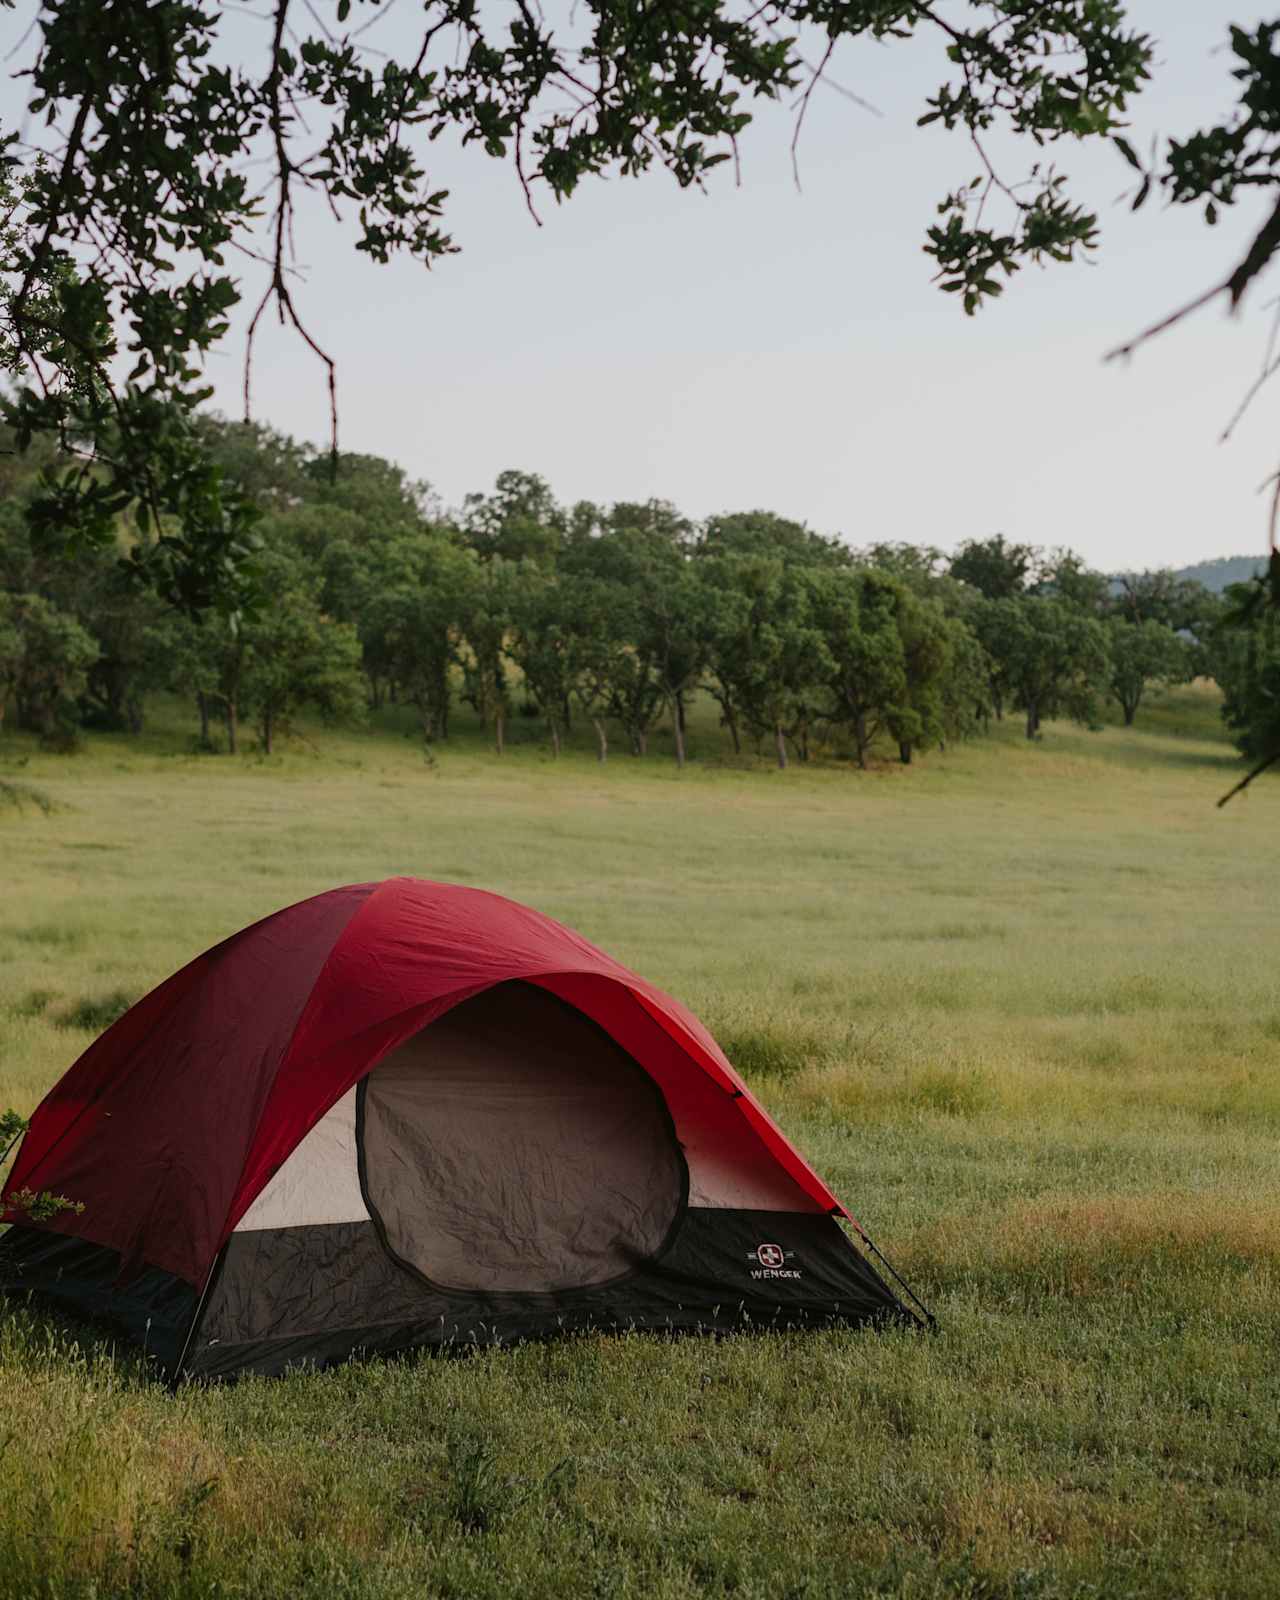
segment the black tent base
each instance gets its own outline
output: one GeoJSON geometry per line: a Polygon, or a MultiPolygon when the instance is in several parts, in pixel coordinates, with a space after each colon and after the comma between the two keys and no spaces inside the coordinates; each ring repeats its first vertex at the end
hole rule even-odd
{"type": "Polygon", "coordinates": [[[323,1368],[361,1355],[384,1355],[416,1349],[465,1350],[592,1332],[725,1333],[916,1321],[832,1219],[824,1215],[689,1208],[665,1253],[609,1284],[545,1294],[482,1294],[434,1285],[390,1257],[370,1221],[238,1233],[229,1241],[203,1297],[171,1275],[150,1267],[122,1285],[116,1253],[44,1230],[17,1225],[0,1242],[0,1282],[10,1293],[27,1291],[48,1297],[70,1312],[109,1323],[145,1349],[165,1376],[222,1379],[245,1374],[277,1375],[298,1367],[323,1368]]]}

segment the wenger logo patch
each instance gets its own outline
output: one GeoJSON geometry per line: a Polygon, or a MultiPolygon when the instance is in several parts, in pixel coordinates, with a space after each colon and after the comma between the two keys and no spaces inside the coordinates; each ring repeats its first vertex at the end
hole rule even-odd
{"type": "Polygon", "coordinates": [[[799,1279],[801,1275],[799,1269],[787,1268],[785,1264],[794,1254],[773,1243],[762,1243],[747,1255],[747,1260],[756,1264],[749,1274],[754,1280],[769,1279],[799,1279]]]}

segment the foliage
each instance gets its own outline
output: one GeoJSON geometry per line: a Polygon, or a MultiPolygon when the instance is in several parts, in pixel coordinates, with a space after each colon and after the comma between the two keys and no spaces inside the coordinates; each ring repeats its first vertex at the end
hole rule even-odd
{"type": "Polygon", "coordinates": [[[555,501],[548,484],[537,475],[509,470],[498,473],[493,493],[467,495],[460,523],[465,540],[483,561],[498,558],[554,565],[565,531],[565,515],[555,501]]]}
{"type": "Polygon", "coordinates": [[[810,568],[760,554],[715,555],[702,563],[702,577],[715,596],[708,640],[709,692],[721,706],[721,719],[731,735],[735,754],[740,754],[742,724],[758,739],[771,738],[780,769],[788,765],[788,739],[807,759],[809,727],[817,712],[821,685],[834,667],[814,615],[814,588],[810,568]]]}
{"type": "Polygon", "coordinates": [[[572,599],[560,592],[560,581],[536,568],[521,574],[521,581],[514,596],[510,633],[505,646],[547,722],[554,755],[559,756],[561,735],[570,721],[572,697],[583,666],[576,647],[581,636],[571,609],[572,599]]]}
{"type": "Polygon", "coordinates": [[[1167,625],[1151,618],[1136,623],[1112,617],[1108,624],[1110,669],[1109,691],[1121,708],[1126,726],[1131,726],[1148,687],[1157,683],[1167,686],[1189,680],[1193,675],[1193,648],[1167,625]]]}
{"type": "Polygon", "coordinates": [[[908,710],[908,676],[900,617],[909,602],[909,592],[891,576],[870,570],[823,573],[815,582],[815,618],[821,630],[829,666],[824,685],[829,692],[828,714],[851,734],[859,768],[867,768],[869,751],[877,735],[908,710]]]}
{"type": "Polygon", "coordinates": [[[1161,572],[1106,579],[1073,554],[994,538],[966,542],[950,561],[934,547],[878,542],[856,552],[789,519],[757,510],[692,521],[666,501],[561,507],[539,476],[511,471],[452,515],[399,469],[372,456],[346,457],[336,484],[325,474],[323,456],[265,428],[202,417],[203,444],[226,479],[252,491],[263,507],[254,570],[262,597],[243,587],[238,620],[176,618],[159,599],[124,581],[113,557],[89,550],[73,563],[32,551],[21,515],[35,476],[12,463],[2,470],[10,498],[0,504],[0,684],[26,726],[43,725],[41,707],[56,702],[55,728],[143,729],[147,698],[169,689],[192,698],[200,718],[199,749],[213,750],[219,721],[234,753],[249,717],[266,752],[303,706],[348,721],[392,703],[412,706],[427,744],[446,739],[458,690],[505,748],[513,706],[539,716],[557,753],[579,711],[589,719],[603,761],[613,725],[638,755],[665,716],[677,765],[685,761],[687,706],[701,692],[715,699],[736,755],[768,743],[780,767],[820,746],[869,764],[878,743],[892,742],[904,763],[932,747],[980,733],[1011,704],[1028,710],[1030,732],[1056,713],[1093,719],[1095,693],[1107,688],[1134,715],[1146,685],[1200,673],[1222,606],[1204,587],[1161,572]],[[32,662],[60,663],[59,647],[72,651],[58,686],[35,692],[32,662]],[[1084,631],[1092,664],[1063,643],[1071,619],[1107,626],[1084,631]]]}
{"type": "Polygon", "coordinates": [[[968,540],[961,544],[949,567],[950,575],[956,580],[967,584],[988,599],[1004,599],[1023,593],[1037,573],[1036,551],[1031,546],[1007,541],[1002,534],[983,540],[968,540]]]}
{"type": "MultiPolygon", "coordinates": [[[[1036,146],[1119,131],[1128,98],[1145,80],[1153,48],[1112,0],[1061,0],[1034,8],[984,0],[955,22],[921,0],[862,0],[834,9],[788,0],[743,13],[723,1],[643,13],[615,0],[551,21],[522,4],[486,10],[461,0],[431,0],[409,45],[377,46],[378,0],[272,1],[255,51],[238,56],[225,9],[179,0],[139,7],[114,0],[70,0],[41,8],[28,76],[31,139],[10,133],[3,146],[10,173],[0,204],[0,359],[19,380],[0,408],[24,448],[39,437],[57,438],[67,460],[46,472],[30,523],[50,549],[114,549],[122,522],[129,520],[128,570],[175,606],[237,616],[245,598],[238,574],[257,549],[256,502],[206,451],[195,409],[209,392],[204,373],[240,302],[246,262],[261,268],[245,355],[246,405],[251,397],[253,333],[270,310],[314,351],[330,390],[337,453],[334,366],[298,307],[292,229],[298,197],[307,190],[354,214],[354,248],[377,263],[403,254],[429,267],[456,250],[443,221],[447,194],[431,182],[426,155],[444,135],[512,164],[528,203],[568,200],[586,178],[666,168],[681,185],[700,184],[733,156],[756,101],[797,98],[797,136],[810,97],[839,43],[930,36],[945,48],[945,78],[920,119],[964,131],[979,147],[990,131],[1007,128],[1036,146]]],[[[1097,218],[1067,195],[1062,178],[1037,157],[1023,189],[1001,183],[1009,232],[970,214],[973,185],[950,194],[927,238],[943,283],[971,309],[1025,261],[1070,260],[1094,248],[1097,218]]],[[[499,540],[509,558],[533,554],[523,534],[549,531],[528,504],[529,481],[472,510],[477,537],[499,540]]]]}
{"type": "Polygon", "coordinates": [[[74,702],[87,685],[90,669],[100,656],[99,647],[87,629],[38,593],[0,594],[0,695],[15,700],[20,725],[37,730],[49,742],[61,742],[74,735],[76,719],[74,702]]]}
{"type": "Polygon", "coordinates": [[[1100,622],[1063,601],[1024,596],[987,600],[979,616],[979,638],[997,667],[1002,686],[1014,705],[1026,712],[1026,738],[1036,738],[1044,720],[1062,715],[1091,726],[1097,722],[1098,697],[1105,684],[1108,667],[1107,636],[1100,622]]]}
{"type": "Polygon", "coordinates": [[[384,686],[393,682],[402,696],[417,712],[425,742],[448,736],[453,669],[458,660],[464,596],[474,573],[463,553],[444,540],[419,531],[389,545],[378,557],[365,604],[358,618],[373,703],[378,706],[384,686]]]}
{"type": "MultiPolygon", "coordinates": [[[[24,1217],[36,1222],[46,1221],[64,1212],[83,1213],[85,1204],[48,1191],[36,1191],[25,1187],[0,1194],[0,1221],[12,1222],[24,1217]]],[[[10,1108],[0,1111],[0,1162],[5,1161],[29,1126],[29,1120],[10,1108]]]]}
{"type": "Polygon", "coordinates": [[[463,675],[463,694],[486,726],[492,723],[498,755],[504,750],[506,720],[510,710],[510,687],[505,648],[513,623],[518,584],[516,569],[507,561],[497,556],[470,569],[460,592],[459,630],[464,644],[460,657],[463,675]]]}
{"type": "Polygon", "coordinates": [[[1062,601],[1080,612],[1099,617],[1107,613],[1112,601],[1112,580],[1105,575],[1089,568],[1080,556],[1069,550],[1059,549],[1040,557],[1037,564],[1037,573],[1030,590],[1034,594],[1062,601]]]}
{"type": "Polygon", "coordinates": [[[277,604],[240,630],[248,662],[242,702],[254,711],[264,754],[271,755],[276,727],[288,727],[289,719],[304,705],[313,706],[327,718],[349,720],[362,714],[365,704],[360,642],[354,625],[327,618],[312,587],[296,573],[278,593],[277,604]]]}
{"type": "MultiPolygon", "coordinates": [[[[1223,718],[1233,732],[1237,746],[1250,761],[1266,763],[1280,751],[1280,623],[1272,611],[1254,612],[1243,622],[1225,623],[1219,628],[1211,648],[1214,675],[1224,691],[1223,718]]],[[[1227,599],[1239,606],[1245,604],[1250,596],[1247,586],[1239,585],[1227,589],[1227,599]]]]}

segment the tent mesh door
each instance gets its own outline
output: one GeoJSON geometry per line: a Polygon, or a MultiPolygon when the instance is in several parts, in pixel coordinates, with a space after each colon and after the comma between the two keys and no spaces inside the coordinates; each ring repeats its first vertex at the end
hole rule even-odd
{"type": "Polygon", "coordinates": [[[360,1110],[360,1161],[366,1200],[391,1254],[437,1287],[464,1291],[537,1293],[602,1284],[625,1275],[662,1250],[687,1199],[687,1172],[666,1105],[656,1085],[634,1061],[586,1018],[533,985],[502,984],[456,1007],[395,1051],[364,1080],[360,1110]]]}

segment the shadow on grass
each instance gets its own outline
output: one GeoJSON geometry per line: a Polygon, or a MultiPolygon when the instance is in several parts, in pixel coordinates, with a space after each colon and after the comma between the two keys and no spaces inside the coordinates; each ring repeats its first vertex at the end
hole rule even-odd
{"type": "Polygon", "coordinates": [[[114,1384],[122,1382],[141,1387],[164,1386],[167,1380],[154,1359],[119,1331],[102,1322],[70,1316],[28,1289],[0,1289],[0,1349],[6,1362],[21,1361],[25,1366],[51,1369],[63,1374],[78,1371],[89,1379],[99,1373],[109,1373],[114,1384]]]}

